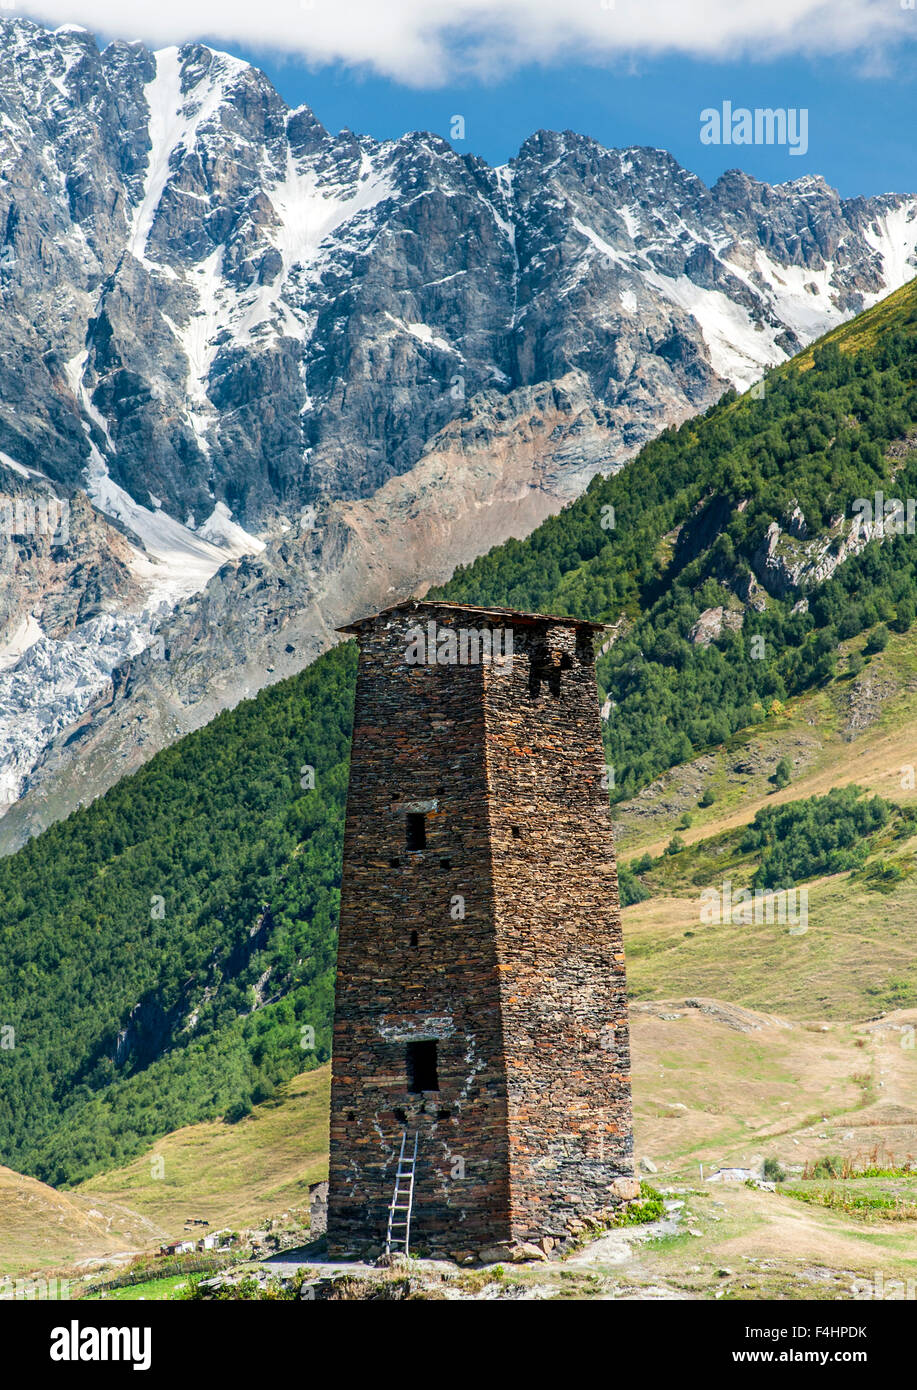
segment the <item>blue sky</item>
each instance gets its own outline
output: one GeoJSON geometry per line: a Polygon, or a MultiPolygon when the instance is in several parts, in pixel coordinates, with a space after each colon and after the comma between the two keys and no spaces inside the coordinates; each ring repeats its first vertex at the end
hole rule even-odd
{"type": "Polygon", "coordinates": [[[261,65],[291,106],[306,102],[329,129],[349,128],[383,138],[427,128],[449,139],[451,117],[465,117],[466,139],[455,146],[498,164],[510,158],[529,134],[540,128],[573,129],[609,145],[648,144],[665,148],[708,183],[728,168],[737,167],[772,183],[820,172],[845,196],[917,189],[917,0],[565,0],[256,0],[29,0],[18,10],[49,24],[80,22],[101,38],[141,39],[156,48],[200,38],[261,65]],[[807,153],[793,156],[786,147],[705,145],[700,142],[700,113],[727,100],[736,108],[804,108],[808,113],[807,153]]]}
{"type": "Polygon", "coordinates": [[[311,70],[294,58],[235,48],[264,69],[289,104],[307,103],[330,130],[346,127],[385,139],[412,129],[429,129],[448,139],[452,115],[465,116],[466,140],[453,142],[457,150],[473,152],[496,164],[509,159],[528,135],[538,128],[573,129],[611,146],[644,144],[666,148],[683,164],[711,184],[725,169],[739,167],[763,181],[780,182],[808,173],[820,173],[845,196],[917,189],[917,43],[908,43],[896,52],[892,69],[881,76],[865,75],[854,57],[718,63],[677,57],[603,66],[576,64],[528,66],[502,80],[480,81],[425,90],[409,87],[387,78],[339,67],[311,70]],[[809,149],[805,155],[790,155],[786,146],[703,146],[699,140],[701,110],[721,106],[725,98],[736,106],[802,108],[809,110],[809,149]]]}

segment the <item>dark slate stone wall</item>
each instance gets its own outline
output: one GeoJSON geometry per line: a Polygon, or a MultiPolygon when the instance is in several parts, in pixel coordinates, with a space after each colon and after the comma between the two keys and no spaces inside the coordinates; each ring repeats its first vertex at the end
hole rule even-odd
{"type": "Polygon", "coordinates": [[[412,1249],[468,1250],[509,1236],[505,1065],[503,1058],[484,760],[483,667],[478,666],[408,666],[403,663],[411,621],[399,619],[365,634],[359,665],[344,855],[333,1056],[329,1217],[329,1246],[335,1253],[383,1246],[402,1129],[420,1133],[412,1249]],[[439,1093],[409,1094],[405,1051],[411,1038],[438,1040],[439,1093]],[[426,813],[427,846],[422,852],[405,849],[407,808],[435,802],[426,813]],[[464,918],[453,918],[453,897],[464,898],[464,918]]]}
{"type": "Polygon", "coordinates": [[[502,1021],[508,1082],[512,1232],[516,1240],[536,1240],[545,1235],[564,1238],[570,1222],[614,1206],[622,1195],[633,1195],[633,1158],[628,1021],[617,878],[602,745],[591,632],[569,626],[517,630],[512,671],[485,670],[486,735],[502,1021]]]}
{"type": "MultiPolygon", "coordinates": [[[[516,626],[511,664],[407,665],[410,630],[427,624],[427,614],[387,614],[362,631],[345,839],[332,1078],[329,1247],[334,1254],[378,1252],[383,1244],[401,1134],[420,1135],[411,1249],[463,1254],[506,1241],[564,1237],[571,1224],[633,1195],[627,1021],[618,901],[590,633],[569,626],[516,626]],[[436,1039],[440,1090],[418,1095],[408,1091],[407,1046],[411,1039],[436,1039]],[[406,849],[406,817],[411,810],[424,813],[428,842],[421,852],[406,849]]],[[[435,614],[438,627],[483,627],[479,619],[456,611],[435,614]]]]}

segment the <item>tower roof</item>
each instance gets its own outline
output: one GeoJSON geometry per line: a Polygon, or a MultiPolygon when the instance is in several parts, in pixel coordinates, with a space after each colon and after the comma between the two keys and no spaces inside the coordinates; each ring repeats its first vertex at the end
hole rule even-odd
{"type": "Polygon", "coordinates": [[[439,614],[452,614],[467,615],[484,621],[493,620],[504,621],[519,625],[558,625],[596,632],[610,630],[609,624],[588,621],[571,616],[551,615],[526,612],[503,607],[485,607],[442,601],[429,601],[411,598],[397,602],[373,614],[354,620],[336,629],[341,633],[357,634],[389,615],[400,613],[414,613],[432,616],[439,614]]]}

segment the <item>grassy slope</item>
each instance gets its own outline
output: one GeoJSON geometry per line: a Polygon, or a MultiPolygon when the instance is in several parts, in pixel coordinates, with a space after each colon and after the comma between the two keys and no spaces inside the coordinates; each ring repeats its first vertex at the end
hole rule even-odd
{"type": "MultiPolygon", "coordinates": [[[[774,1156],[789,1170],[828,1153],[866,1162],[877,1146],[900,1161],[917,1152],[917,1051],[901,1047],[902,1025],[917,1023],[917,1010],[900,1013],[873,1024],[823,1023],[793,1024],[777,1016],[739,1010],[701,998],[693,1008],[677,997],[663,1005],[636,1004],[631,1015],[637,1153],[652,1157],[659,1170],[652,1182],[673,1189],[686,1204],[679,1234],[652,1241],[623,1262],[615,1242],[591,1248],[559,1269],[511,1273],[511,1278],[537,1282],[557,1294],[596,1295],[606,1279],[635,1294],[661,1287],[688,1297],[774,1297],[849,1297],[852,1279],[870,1277],[878,1266],[887,1280],[917,1276],[917,1253],[912,1224],[834,1212],[785,1197],[701,1182],[699,1171],[774,1156]],[[735,1279],[718,1273],[724,1267],[734,1270],[735,1279]]],[[[133,1212],[135,1230],[144,1218],[159,1233],[182,1234],[187,1216],[207,1216],[213,1223],[243,1225],[302,1206],[307,1182],[323,1173],[328,1068],[291,1082],[279,1100],[257,1107],[253,1117],[235,1126],[196,1125],[174,1133],[127,1167],[92,1179],[62,1200],[83,1210],[133,1212]],[[151,1156],[166,1158],[166,1178],[158,1182],[149,1178],[151,1156]]],[[[44,1234],[43,1252],[57,1264],[73,1246],[36,1212],[36,1229],[44,1234]]],[[[889,1184],[867,1179],[846,1186],[857,1191],[914,1190],[914,1179],[898,1179],[889,1184]]],[[[116,1294],[125,1298],[169,1296],[170,1287],[148,1284],[116,1294]]],[[[8,1248],[9,1205],[0,1206],[0,1248],[8,1248]]]]}
{"type": "MultiPolygon", "coordinates": [[[[914,803],[917,793],[901,777],[907,765],[917,770],[917,631],[892,636],[887,650],[870,658],[862,674],[853,681],[843,674],[818,689],[790,701],[765,722],[664,775],[632,801],[614,807],[618,850],[624,859],[643,852],[658,854],[671,836],[679,816],[687,809],[692,815],[692,826],[679,832],[687,845],[748,822],[761,807],[824,793],[831,788],[853,782],[900,804],[914,803]],[[769,779],[780,756],[788,755],[795,764],[791,785],[776,792],[769,779]],[[851,707],[871,707],[870,723],[851,735],[849,724],[851,707]],[[735,763],[751,756],[757,767],[753,775],[735,775],[735,763]],[[710,808],[700,808],[696,802],[708,786],[717,798],[710,808]]],[[[863,638],[841,644],[842,655],[863,647],[863,638]]]]}
{"type": "Polygon", "coordinates": [[[90,1179],[76,1190],[108,1203],[123,1202],[177,1239],[183,1232],[186,1219],[206,1219],[213,1228],[254,1226],[262,1218],[297,1209],[309,1212],[309,1185],[327,1176],[327,1136],[330,1066],[295,1077],[279,1090],[276,1098],[258,1105],[249,1116],[232,1125],[217,1121],[188,1126],[164,1137],[125,1167],[90,1179]],[[163,1160],[163,1178],[151,1177],[157,1157],[163,1160]]]}
{"type": "Polygon", "coordinates": [[[62,1193],[45,1184],[0,1166],[0,1277],[22,1275],[35,1270],[50,1272],[72,1267],[84,1260],[101,1260],[125,1251],[154,1248],[166,1233],[120,1201],[105,1206],[80,1193],[62,1193]]]}
{"type": "Polygon", "coordinates": [[[705,993],[753,1008],[774,1009],[793,1019],[865,1019],[917,999],[917,962],[914,951],[914,922],[917,917],[917,888],[912,883],[887,896],[868,892],[841,874],[809,884],[808,932],[800,937],[790,935],[785,925],[700,924],[697,897],[659,897],[626,909],[624,916],[629,988],[633,999],[662,999],[677,993],[705,993]]]}
{"type": "Polygon", "coordinates": [[[239,1123],[206,1122],[181,1128],[157,1141],[148,1151],[125,1166],[92,1179],[69,1192],[60,1192],[31,1178],[0,1167],[0,1276],[72,1267],[80,1260],[109,1258],[130,1251],[155,1251],[162,1242],[185,1236],[188,1218],[207,1219],[212,1229],[253,1227],[265,1218],[297,1211],[308,1222],[309,1185],[327,1175],[327,1124],[330,1069],[328,1065],[296,1077],[239,1123]]]}
{"type": "MultiPolygon", "coordinates": [[[[624,911],[629,981],[633,998],[663,998],[692,989],[756,1008],[772,1009],[800,1019],[815,1017],[864,1019],[880,1010],[917,1004],[917,954],[913,945],[917,916],[917,874],[906,878],[887,894],[867,888],[859,875],[840,874],[809,881],[809,932],[791,937],[785,926],[701,924],[699,887],[689,882],[701,844],[747,824],[763,807],[826,793],[831,788],[853,782],[900,804],[914,803],[917,791],[908,784],[907,767],[917,768],[917,632],[893,637],[886,651],[872,658],[854,686],[883,693],[882,703],[871,706],[873,721],[852,739],[845,737],[854,685],[846,676],[789,703],[765,725],[664,776],[631,802],[615,807],[617,846],[624,863],[645,852],[659,857],[686,809],[692,816],[692,826],[677,831],[688,848],[675,859],[665,891],[624,911]],[[783,754],[799,764],[790,785],[776,792],[768,777],[783,754]],[[711,808],[698,807],[699,797],[708,786],[717,796],[711,808]],[[752,773],[736,773],[736,762],[755,765],[752,773]]],[[[890,854],[910,871],[916,863],[917,842],[894,846],[890,854]]],[[[709,882],[730,878],[737,888],[745,880],[730,869],[709,882]]]]}

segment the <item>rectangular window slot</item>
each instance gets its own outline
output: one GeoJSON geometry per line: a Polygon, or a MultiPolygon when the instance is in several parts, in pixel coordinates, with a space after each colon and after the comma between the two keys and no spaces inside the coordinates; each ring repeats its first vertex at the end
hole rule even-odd
{"type": "Polygon", "coordinates": [[[417,812],[409,812],[406,816],[406,842],[408,851],[416,851],[423,850],[426,846],[426,837],[425,814],[417,812]]]}
{"type": "Polygon", "coordinates": [[[522,832],[521,827],[517,826],[512,826],[511,831],[512,837],[518,839],[522,837],[522,832]]]}
{"type": "Polygon", "coordinates": [[[395,868],[400,866],[400,859],[397,857],[392,857],[390,860],[390,866],[395,868]]]}
{"type": "Polygon", "coordinates": [[[532,658],[529,675],[529,692],[532,697],[540,697],[545,688],[550,696],[558,699],[561,695],[561,673],[571,670],[574,662],[569,654],[563,652],[558,659],[532,658]]]}
{"type": "Polygon", "coordinates": [[[439,860],[440,864],[440,867],[444,869],[451,869],[452,865],[451,859],[447,858],[443,858],[439,860]]]}
{"type": "Polygon", "coordinates": [[[548,695],[558,699],[561,694],[561,673],[559,667],[540,667],[533,664],[530,671],[529,690],[532,697],[540,697],[546,688],[548,695]]]}
{"type": "Polygon", "coordinates": [[[436,1040],[424,1040],[407,1043],[407,1066],[408,1088],[411,1093],[421,1093],[439,1090],[437,1044],[436,1040]]]}

